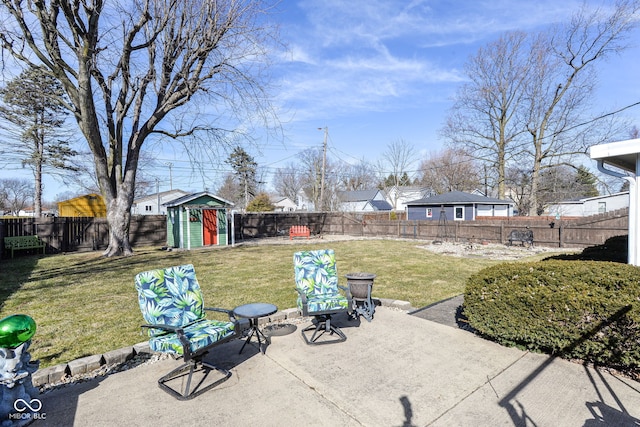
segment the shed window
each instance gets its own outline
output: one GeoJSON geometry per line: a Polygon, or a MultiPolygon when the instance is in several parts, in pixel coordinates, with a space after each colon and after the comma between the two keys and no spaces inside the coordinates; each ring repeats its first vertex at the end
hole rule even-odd
{"type": "Polygon", "coordinates": [[[433,216],[432,208],[427,208],[426,211],[426,217],[428,218],[432,218],[433,216]]]}

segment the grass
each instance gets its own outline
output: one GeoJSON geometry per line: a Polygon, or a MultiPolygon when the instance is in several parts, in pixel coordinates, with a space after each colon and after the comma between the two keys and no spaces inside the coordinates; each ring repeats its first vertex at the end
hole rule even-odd
{"type": "Polygon", "coordinates": [[[462,293],[467,279],[471,274],[500,261],[479,258],[467,259],[438,255],[417,247],[415,242],[388,240],[365,240],[307,244],[243,246],[168,252],[152,248],[138,248],[134,256],[123,258],[103,258],[97,252],[47,256],[25,256],[1,261],[2,279],[0,286],[0,318],[14,314],[27,314],[36,320],[37,330],[30,349],[33,359],[39,359],[42,367],[65,363],[80,357],[102,353],[147,340],[140,328],[143,320],[137,304],[137,296],[133,283],[134,274],[142,271],[187,263],[194,264],[207,306],[230,308],[246,303],[262,301],[276,304],[280,309],[295,308],[296,296],[293,280],[293,255],[295,251],[330,247],[335,249],[341,285],[346,285],[345,273],[360,271],[375,273],[374,296],[408,301],[416,308],[462,293]]]}

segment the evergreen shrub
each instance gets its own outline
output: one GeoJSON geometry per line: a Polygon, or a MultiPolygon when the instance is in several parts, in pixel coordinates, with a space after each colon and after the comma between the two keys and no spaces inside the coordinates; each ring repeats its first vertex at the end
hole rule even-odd
{"type": "Polygon", "coordinates": [[[638,372],[640,365],[640,268],[630,265],[610,262],[549,260],[540,262],[522,263],[504,263],[481,270],[468,279],[464,297],[464,312],[470,324],[477,332],[504,345],[592,362],[597,365],[638,372]]]}

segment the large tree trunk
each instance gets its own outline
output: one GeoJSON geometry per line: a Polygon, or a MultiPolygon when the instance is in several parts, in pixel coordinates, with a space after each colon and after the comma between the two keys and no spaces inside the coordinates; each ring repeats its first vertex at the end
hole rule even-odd
{"type": "Polygon", "coordinates": [[[108,257],[122,255],[126,256],[134,254],[129,239],[129,232],[131,216],[130,208],[131,204],[127,200],[126,191],[119,191],[117,197],[107,200],[107,219],[109,227],[109,244],[103,255],[108,257]]]}

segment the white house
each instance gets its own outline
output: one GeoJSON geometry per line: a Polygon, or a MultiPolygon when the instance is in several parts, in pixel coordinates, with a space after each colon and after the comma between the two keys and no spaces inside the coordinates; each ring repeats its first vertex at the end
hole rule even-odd
{"type": "Polygon", "coordinates": [[[275,212],[291,212],[296,210],[297,206],[290,198],[282,196],[271,196],[270,200],[275,207],[275,212]]]}
{"type": "Polygon", "coordinates": [[[572,217],[581,217],[604,213],[629,207],[629,191],[617,193],[611,195],[599,196],[574,200],[564,201],[554,204],[549,205],[547,209],[547,215],[559,217],[567,216],[572,217]]]}
{"type": "Polygon", "coordinates": [[[386,189],[387,200],[391,205],[393,210],[402,211],[406,210],[407,203],[433,195],[429,189],[423,187],[411,186],[393,186],[386,189]]]}
{"type": "Polygon", "coordinates": [[[178,189],[162,192],[153,194],[136,199],[134,201],[132,205],[131,212],[134,215],[166,215],[167,211],[165,206],[163,205],[191,193],[189,193],[178,189]]]}
{"type": "Polygon", "coordinates": [[[338,192],[338,198],[340,202],[340,210],[350,212],[377,211],[388,211],[392,210],[392,206],[387,202],[384,191],[375,189],[373,190],[344,191],[338,192]]]}

